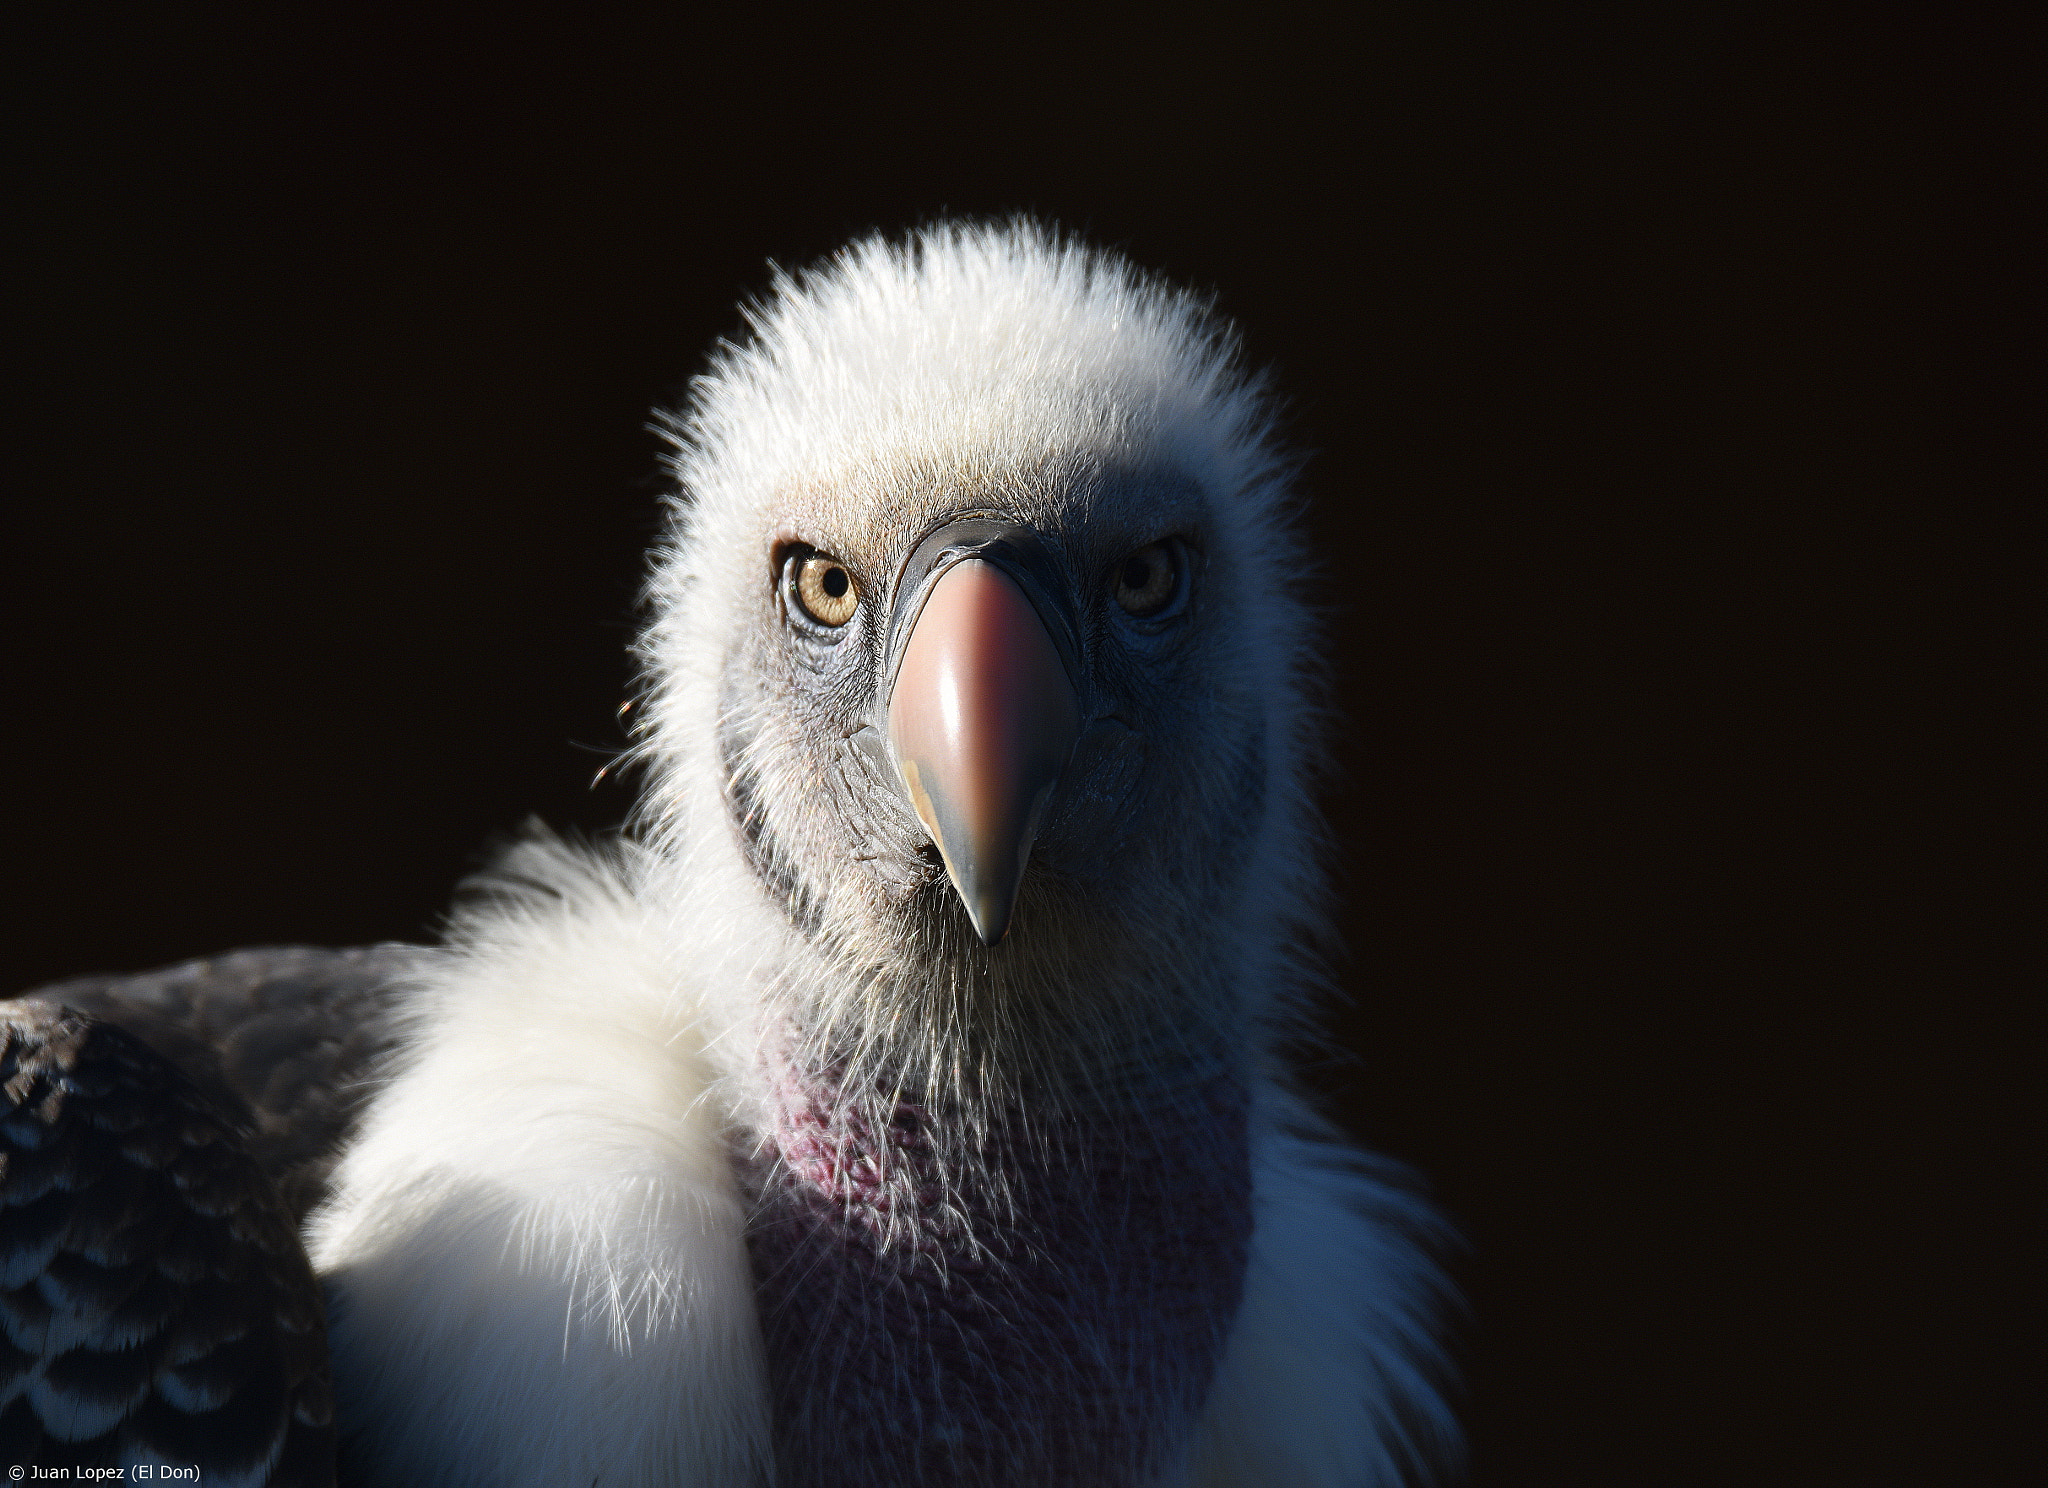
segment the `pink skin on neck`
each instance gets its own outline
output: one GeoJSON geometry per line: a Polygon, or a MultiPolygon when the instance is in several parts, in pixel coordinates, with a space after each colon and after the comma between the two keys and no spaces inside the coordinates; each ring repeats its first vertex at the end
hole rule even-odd
{"type": "Polygon", "coordinates": [[[1251,1221],[1245,1089],[1235,1073],[1035,1126],[1019,1109],[964,1153],[945,1141],[948,1117],[909,1100],[864,1116],[831,1079],[780,1072],[776,1120],[749,1174],[758,1205],[750,1239],[776,1402],[777,1483],[785,1488],[883,1488],[922,1482],[1106,1487],[1142,1483],[1168,1461],[1202,1401],[1241,1289],[1251,1221]]]}

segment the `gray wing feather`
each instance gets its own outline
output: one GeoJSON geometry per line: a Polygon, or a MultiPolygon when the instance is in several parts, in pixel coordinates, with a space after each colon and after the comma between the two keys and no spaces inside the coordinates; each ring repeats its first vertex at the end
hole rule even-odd
{"type": "Polygon", "coordinates": [[[415,946],[382,945],[341,950],[294,947],[246,949],[137,975],[84,977],[43,987],[31,996],[64,1004],[126,1029],[175,1065],[236,1124],[246,1129],[248,1149],[276,1185],[297,1224],[324,1195],[337,1151],[367,1099],[382,1058],[396,1044],[395,988],[434,952],[415,946]]]}
{"type": "Polygon", "coordinates": [[[335,1479],[335,1439],[322,1298],[289,1210],[249,1150],[234,1118],[141,1039],[46,1000],[0,1001],[0,1461],[74,1469],[151,1462],[198,1470],[200,1482],[330,1488],[335,1479]]]}

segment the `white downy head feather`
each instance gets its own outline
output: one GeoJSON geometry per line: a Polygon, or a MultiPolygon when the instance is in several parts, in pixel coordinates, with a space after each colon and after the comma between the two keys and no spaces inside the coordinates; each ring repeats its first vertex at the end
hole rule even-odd
{"type": "MultiPolygon", "coordinates": [[[[1151,1040],[1130,1021],[1164,993],[1161,1019],[1218,1023],[1282,1016],[1321,891],[1306,787],[1315,689],[1291,497],[1263,386],[1240,371],[1233,335],[1198,302],[1109,257],[1025,223],[1006,227],[940,226],[900,244],[871,238],[805,275],[778,276],[744,343],[720,348],[673,429],[678,487],[674,530],[651,581],[655,619],[642,644],[650,687],[641,719],[652,773],[641,824],[687,900],[724,876],[698,866],[732,861],[721,730],[744,734],[766,815],[810,898],[819,926],[793,954],[788,989],[746,988],[726,1020],[737,1029],[786,992],[803,1027],[935,1086],[955,1069],[1022,1074],[1056,1042],[1126,1050],[1151,1040]],[[878,873],[845,861],[860,848],[888,859],[887,844],[849,842],[849,824],[820,808],[829,784],[793,681],[748,647],[768,630],[770,555],[779,537],[799,538],[881,579],[936,522],[979,506],[1054,532],[1086,532],[1112,560],[1161,531],[1192,524],[1204,531],[1204,617],[1175,724],[1157,730],[1152,755],[1206,756],[1210,768],[1156,772],[1161,795],[1143,802],[1108,895],[1076,892],[1059,905],[1060,934],[1014,935],[1007,959],[981,956],[942,894],[909,903],[878,873]],[[1219,833],[1188,830],[1204,821],[1232,829],[1231,851],[1209,851],[1219,833]],[[961,1048],[978,1031],[993,1048],[961,1048]]],[[[750,885],[727,912],[743,918],[758,900],[750,885]]]]}

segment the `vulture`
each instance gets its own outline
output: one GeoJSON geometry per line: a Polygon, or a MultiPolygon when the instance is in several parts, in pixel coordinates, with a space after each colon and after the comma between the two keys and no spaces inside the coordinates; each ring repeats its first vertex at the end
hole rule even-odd
{"type": "Polygon", "coordinates": [[[871,238],[773,284],[663,426],[673,448],[671,523],[652,558],[635,747],[647,785],[629,830],[589,845],[531,830],[470,887],[439,946],[245,951],[140,977],[80,979],[1,1005],[0,1458],[44,1464],[136,1464],[217,1484],[1198,1487],[1419,1483],[1457,1459],[1442,1343],[1444,1226],[1403,1169],[1350,1147],[1310,1109],[1289,1071],[1312,1048],[1326,860],[1311,793],[1323,704],[1290,455],[1231,329],[1200,300],[1048,227],[944,222],[903,239],[871,238]]]}

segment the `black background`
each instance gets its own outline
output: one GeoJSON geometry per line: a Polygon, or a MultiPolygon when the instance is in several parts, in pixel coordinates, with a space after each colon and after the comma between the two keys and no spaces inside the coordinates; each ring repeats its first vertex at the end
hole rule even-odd
{"type": "Polygon", "coordinates": [[[1993,17],[1644,8],[1538,19],[1447,6],[1371,12],[1332,28],[1256,14],[802,16],[729,31],[694,22],[69,9],[14,51],[28,83],[9,233],[17,249],[8,521],[10,980],[143,966],[239,944],[422,937],[484,842],[528,814],[598,830],[623,816],[630,788],[587,782],[617,745],[637,587],[660,491],[647,408],[674,397],[767,271],[942,212],[1043,214],[1218,297],[1292,400],[1341,684],[1342,734],[1327,797],[1341,847],[1345,1057],[1317,1075],[1354,1131],[1422,1169],[1469,1239],[1468,1410],[1478,1483],[1985,1483],[2021,1480],[2012,1422],[2042,1395],[2017,1210],[2039,1184],[2019,1139],[2041,1120],[2020,1033],[2039,986],[2007,952],[2023,673],[2002,645],[2020,622],[2007,508],[2037,499],[2012,458],[2039,391],[2022,380],[2013,264],[2040,193],[2012,168],[2039,86],[2038,30],[1993,17]]]}

